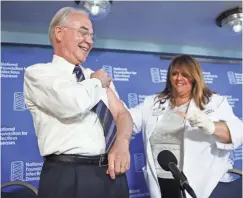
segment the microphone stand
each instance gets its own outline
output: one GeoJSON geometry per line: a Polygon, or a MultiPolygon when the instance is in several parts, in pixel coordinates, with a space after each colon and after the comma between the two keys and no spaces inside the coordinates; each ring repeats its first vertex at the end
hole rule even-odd
{"type": "MultiPolygon", "coordinates": [[[[181,194],[181,198],[186,198],[187,197],[185,192],[185,188],[182,186],[182,182],[180,180],[180,186],[181,194]]],[[[184,173],[182,172],[184,171],[181,171],[182,175],[187,179],[184,173]]]]}
{"type": "MultiPolygon", "coordinates": [[[[180,186],[181,194],[181,198],[186,198],[185,188],[183,186],[181,180],[180,182],[180,186]]],[[[183,172],[182,170],[181,172],[182,174],[186,179],[187,181],[187,178],[183,172]]],[[[198,197],[196,196],[194,192],[194,196],[191,197],[196,198],[198,197]]]]}
{"type": "Polygon", "coordinates": [[[185,190],[181,184],[181,181],[180,184],[180,188],[181,194],[181,198],[187,198],[185,191],[185,190]]]}

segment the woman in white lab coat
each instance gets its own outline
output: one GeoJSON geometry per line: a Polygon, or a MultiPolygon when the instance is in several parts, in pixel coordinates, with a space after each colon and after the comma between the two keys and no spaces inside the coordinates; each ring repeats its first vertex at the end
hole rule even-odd
{"type": "Polygon", "coordinates": [[[216,94],[206,87],[203,77],[200,65],[195,59],[187,55],[182,55],[174,58],[169,67],[167,77],[166,87],[161,93],[146,97],[143,103],[130,110],[134,123],[134,131],[138,132],[142,131],[143,135],[145,152],[147,161],[143,171],[150,193],[151,198],[180,198],[180,192],[179,183],[173,179],[172,174],[163,170],[159,165],[157,161],[158,154],[163,150],[169,150],[176,156],[178,163],[178,168],[182,170],[186,176],[190,185],[194,190],[198,198],[208,198],[222,177],[231,166],[228,160],[230,151],[236,148],[242,144],[242,123],[234,114],[226,98],[216,94]]]}

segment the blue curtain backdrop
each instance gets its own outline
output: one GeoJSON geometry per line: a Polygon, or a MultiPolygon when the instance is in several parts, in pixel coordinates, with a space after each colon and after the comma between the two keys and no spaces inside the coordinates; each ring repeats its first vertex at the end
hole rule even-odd
{"type": "MultiPolygon", "coordinates": [[[[2,90],[1,101],[2,120],[1,121],[1,143],[2,153],[1,157],[2,169],[2,175],[1,182],[4,183],[10,181],[20,180],[25,181],[38,187],[39,178],[42,166],[42,159],[39,154],[36,137],[33,126],[31,116],[24,103],[23,96],[23,77],[25,68],[33,64],[50,62],[53,54],[52,49],[47,47],[11,45],[6,44],[2,46],[1,75],[2,90]]],[[[165,85],[167,69],[170,62],[169,60],[160,60],[159,55],[131,52],[93,50],[83,66],[96,70],[103,68],[113,77],[114,83],[121,99],[126,103],[128,107],[133,107],[143,101],[145,96],[161,91],[165,85]]],[[[204,73],[204,78],[208,86],[222,95],[227,96],[229,102],[238,117],[242,118],[242,66],[239,64],[219,64],[201,63],[204,73]]],[[[132,136],[131,147],[131,169],[127,172],[128,177],[131,197],[149,197],[148,191],[145,184],[142,169],[145,164],[145,160],[144,151],[141,134],[132,136]]],[[[242,152],[240,148],[231,153],[231,159],[234,163],[234,168],[241,169],[242,165],[242,152]]],[[[224,181],[230,182],[239,178],[228,174],[224,181]]],[[[215,196],[220,197],[224,197],[220,194],[215,196]]]]}

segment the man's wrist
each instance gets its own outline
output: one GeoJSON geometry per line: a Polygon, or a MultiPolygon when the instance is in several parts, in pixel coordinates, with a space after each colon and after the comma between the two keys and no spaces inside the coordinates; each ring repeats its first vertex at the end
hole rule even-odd
{"type": "Polygon", "coordinates": [[[122,136],[117,136],[116,139],[117,142],[122,143],[128,146],[129,146],[130,142],[130,138],[122,136]]]}

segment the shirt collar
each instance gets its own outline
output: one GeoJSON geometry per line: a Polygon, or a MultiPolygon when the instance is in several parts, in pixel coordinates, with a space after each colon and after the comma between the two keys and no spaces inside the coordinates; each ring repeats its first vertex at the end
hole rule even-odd
{"type": "MultiPolygon", "coordinates": [[[[53,56],[52,63],[60,69],[63,70],[69,74],[73,74],[73,71],[75,67],[76,66],[72,64],[66,60],[64,58],[54,54],[53,56]]],[[[86,68],[81,65],[79,65],[81,68],[84,74],[86,79],[89,79],[90,77],[90,73],[91,75],[92,71],[86,68]]]]}
{"type": "Polygon", "coordinates": [[[71,62],[69,62],[62,57],[55,55],[53,55],[52,63],[57,66],[62,70],[66,71],[68,73],[72,74],[75,67],[75,65],[70,63],[71,62]]]}

